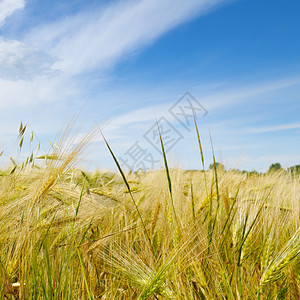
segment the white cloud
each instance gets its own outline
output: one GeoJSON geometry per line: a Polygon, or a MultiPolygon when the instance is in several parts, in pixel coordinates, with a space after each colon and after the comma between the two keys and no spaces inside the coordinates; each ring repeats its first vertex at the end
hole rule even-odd
{"type": "MultiPolygon", "coordinates": [[[[48,74],[53,72],[51,66],[56,60],[37,48],[23,42],[22,41],[5,39],[0,36],[0,78],[13,81],[18,80],[32,80],[33,78],[42,74],[48,74]]],[[[4,24],[7,18],[13,14],[17,10],[25,8],[25,0],[2,0],[0,3],[0,27],[4,24]]]]}
{"type": "Polygon", "coordinates": [[[60,77],[54,78],[40,77],[36,78],[31,81],[25,80],[13,81],[4,79],[0,79],[0,110],[2,113],[7,110],[13,109],[15,112],[27,107],[35,108],[39,104],[41,109],[45,103],[48,104],[58,101],[63,100],[75,94],[76,94],[76,89],[75,84],[71,84],[70,80],[63,78],[61,75],[60,77]]]}
{"type": "Polygon", "coordinates": [[[38,49],[24,43],[14,40],[5,40],[0,37],[0,77],[3,78],[14,81],[15,80],[30,80],[37,76],[48,74],[51,74],[56,71],[51,68],[55,60],[51,57],[38,49]]]}
{"type": "Polygon", "coordinates": [[[168,109],[170,108],[170,104],[162,104],[157,107],[157,108],[149,106],[150,107],[146,107],[129,112],[118,117],[114,120],[113,124],[120,127],[133,123],[143,122],[143,123],[151,121],[152,122],[164,115],[168,113],[168,109]]]}
{"type": "Polygon", "coordinates": [[[219,93],[215,93],[210,96],[205,97],[201,99],[204,105],[206,104],[206,109],[211,110],[223,108],[223,107],[237,103],[242,100],[250,99],[255,96],[266,94],[276,91],[291,87],[300,85],[300,77],[296,77],[292,78],[286,78],[278,80],[275,80],[258,84],[256,83],[252,85],[248,85],[237,89],[236,88],[228,90],[223,90],[219,93]]]}
{"type": "MultiPolygon", "coordinates": [[[[3,105],[1,109],[43,102],[47,99],[63,99],[64,95],[72,94],[70,87],[75,86],[73,75],[80,75],[93,69],[102,70],[112,65],[122,58],[139,49],[146,44],[151,42],[171,29],[195,16],[205,12],[228,0],[189,0],[185,1],[177,0],[166,0],[162,2],[158,0],[130,0],[128,1],[118,1],[106,6],[102,5],[98,9],[91,12],[81,12],[74,16],[67,17],[47,25],[39,26],[27,33],[22,41],[4,39],[0,36],[0,88],[0,100],[3,105]]],[[[4,22],[6,18],[16,10],[24,7],[25,2],[18,0],[0,1],[0,21],[4,22]]],[[[73,95],[78,89],[73,90],[73,95]]]]}
{"type": "Polygon", "coordinates": [[[3,0],[1,1],[0,2],[0,27],[4,24],[6,19],[16,11],[16,10],[23,9],[25,5],[25,1],[23,0],[3,0]]]}
{"type": "Polygon", "coordinates": [[[281,125],[268,126],[256,128],[251,128],[246,130],[247,132],[252,133],[264,133],[282,131],[289,130],[298,129],[300,128],[300,124],[298,121],[298,123],[280,124],[281,125]]]}
{"type": "MultiPolygon", "coordinates": [[[[196,93],[193,95],[208,111],[209,116],[216,110],[226,107],[230,110],[237,103],[241,103],[243,100],[253,104],[257,102],[255,98],[261,95],[267,95],[275,91],[278,91],[295,86],[300,86],[300,80],[299,76],[294,78],[286,78],[262,83],[258,83],[230,89],[223,85],[221,87],[217,92],[211,92],[205,97],[198,98],[196,93]]],[[[165,116],[168,114],[168,110],[182,95],[176,95],[172,101],[168,96],[168,101],[164,101],[163,104],[141,108],[128,112],[119,116],[112,122],[112,126],[117,129],[126,125],[138,122],[146,122],[155,120],[155,117],[165,116]]],[[[275,131],[287,129],[298,128],[300,122],[283,126],[282,125],[278,126],[253,129],[246,129],[248,133],[253,132],[275,131]]],[[[236,125],[236,120],[226,120],[221,123],[214,121],[214,125],[217,127],[222,127],[230,125],[234,128],[236,125]]],[[[197,92],[201,93],[202,89],[200,85],[197,92]]],[[[161,91],[157,92],[161,94],[165,92],[161,91]]],[[[237,122],[241,122],[240,118],[237,122]]],[[[235,128],[235,132],[239,131],[235,128]]],[[[253,116],[250,117],[253,121],[253,116]]],[[[244,132],[244,128],[241,130],[244,132]]]]}
{"type": "Polygon", "coordinates": [[[226,0],[189,0],[185,1],[179,0],[131,0],[129,1],[119,1],[106,7],[102,7],[97,11],[82,14],[67,18],[57,23],[34,29],[28,37],[28,41],[34,45],[50,52],[52,56],[57,56],[60,60],[55,63],[54,67],[59,69],[72,75],[90,71],[96,68],[107,68],[126,55],[153,41],[171,29],[184,22],[202,13],[204,13],[226,0]]]}

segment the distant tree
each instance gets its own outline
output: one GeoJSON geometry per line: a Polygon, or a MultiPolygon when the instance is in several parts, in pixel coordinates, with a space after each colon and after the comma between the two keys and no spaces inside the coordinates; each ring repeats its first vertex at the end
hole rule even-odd
{"type": "Polygon", "coordinates": [[[296,165],[288,168],[288,172],[292,173],[293,174],[300,174],[300,165],[296,165]]]}
{"type": "MultiPolygon", "coordinates": [[[[225,169],[224,165],[218,162],[216,162],[216,167],[217,169],[221,169],[225,170],[225,169]]],[[[212,163],[209,165],[209,169],[214,169],[214,163],[212,163]]]]}
{"type": "MultiPolygon", "coordinates": [[[[212,163],[209,165],[209,169],[214,169],[214,163],[212,163]]],[[[219,163],[217,161],[216,163],[216,167],[218,167],[219,163]]]]}
{"type": "Polygon", "coordinates": [[[247,171],[248,176],[259,175],[259,173],[255,170],[254,169],[252,170],[248,172],[247,171]]]}
{"type": "Polygon", "coordinates": [[[273,163],[269,168],[268,172],[272,172],[277,171],[281,169],[282,169],[281,164],[279,163],[273,163]]]}

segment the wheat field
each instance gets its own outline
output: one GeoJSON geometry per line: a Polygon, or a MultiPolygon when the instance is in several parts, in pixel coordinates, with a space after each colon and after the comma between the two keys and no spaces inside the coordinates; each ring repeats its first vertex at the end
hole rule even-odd
{"type": "MultiPolygon", "coordinates": [[[[95,134],[86,134],[78,144],[69,139],[70,128],[66,128],[50,154],[41,157],[34,153],[22,163],[16,163],[12,158],[13,166],[0,172],[0,294],[3,299],[300,299],[300,177],[283,171],[264,174],[252,174],[218,168],[216,162],[213,169],[189,171],[169,168],[167,158],[164,152],[165,169],[124,174],[107,143],[108,149],[119,168],[119,173],[103,172],[85,172],[75,166],[95,134]]],[[[20,126],[20,149],[26,139],[24,126],[20,126]]],[[[204,161],[199,137],[200,152],[199,161],[204,161]]]]}

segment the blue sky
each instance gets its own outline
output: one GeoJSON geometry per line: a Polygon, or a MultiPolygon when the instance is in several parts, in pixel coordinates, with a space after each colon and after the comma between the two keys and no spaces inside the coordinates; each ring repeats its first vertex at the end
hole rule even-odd
{"type": "MultiPolygon", "coordinates": [[[[33,0],[0,0],[0,152],[4,150],[2,164],[17,150],[16,137],[20,121],[28,125],[45,145],[55,137],[60,128],[76,114],[80,113],[77,125],[83,131],[108,117],[109,123],[103,130],[116,154],[121,160],[129,162],[133,149],[151,159],[155,168],[162,166],[161,155],[145,137],[156,121],[163,117],[161,126],[171,126],[169,130],[176,142],[167,153],[172,165],[192,169],[201,168],[200,158],[193,126],[186,128],[170,113],[170,109],[187,91],[209,112],[204,116],[200,110],[197,116],[206,159],[206,167],[211,162],[210,130],[217,159],[228,168],[236,167],[241,169],[265,171],[272,162],[279,162],[285,167],[300,163],[300,34],[300,1],[266,0],[167,0],[87,1],[81,0],[59,1],[33,0]]],[[[113,168],[113,162],[99,135],[85,156],[83,163],[86,168],[113,168]]],[[[171,137],[166,135],[166,144],[170,140],[169,146],[173,145],[171,137]]]]}

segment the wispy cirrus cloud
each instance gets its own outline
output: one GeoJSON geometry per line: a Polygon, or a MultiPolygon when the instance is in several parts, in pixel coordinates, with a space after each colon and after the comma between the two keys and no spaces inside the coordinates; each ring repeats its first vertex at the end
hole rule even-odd
{"type": "Polygon", "coordinates": [[[17,10],[22,9],[25,7],[25,1],[23,0],[4,0],[0,1],[0,28],[5,22],[5,20],[17,10]]]}
{"type": "Polygon", "coordinates": [[[6,40],[0,37],[0,78],[6,79],[10,81],[25,80],[31,80],[35,77],[42,75],[48,75],[52,74],[57,71],[52,69],[52,66],[55,61],[55,59],[49,55],[42,51],[28,44],[15,40],[6,40]]]}
{"type": "MultiPolygon", "coordinates": [[[[5,108],[42,102],[49,98],[54,99],[66,100],[65,95],[76,94],[80,97],[80,88],[74,84],[74,75],[78,78],[82,75],[95,70],[101,72],[112,66],[127,55],[131,55],[175,27],[191,19],[196,16],[207,12],[228,0],[189,0],[185,1],[175,0],[167,0],[162,2],[158,0],[131,0],[129,1],[115,1],[110,4],[100,6],[92,11],[83,11],[74,15],[68,16],[32,29],[24,35],[22,40],[7,39],[0,36],[0,97],[5,103],[5,108]],[[75,87],[73,94],[70,90],[71,85],[75,87]]],[[[0,1],[0,21],[4,22],[15,10],[24,8],[25,1],[17,0],[0,1]]]]}
{"type": "MultiPolygon", "coordinates": [[[[185,1],[175,0],[167,0],[162,2],[157,0],[131,0],[129,1],[115,1],[107,5],[102,5],[92,11],[84,11],[75,15],[64,17],[42,26],[38,26],[25,34],[22,40],[12,40],[0,38],[0,97],[2,104],[2,108],[6,108],[44,102],[50,99],[54,100],[72,94],[70,90],[73,75],[79,76],[83,73],[96,69],[100,71],[112,66],[125,56],[130,55],[158,38],[170,30],[194,17],[208,12],[228,0],[189,0],[185,1]]],[[[17,0],[1,1],[2,15],[3,21],[18,9],[24,8],[25,1],[17,0]]],[[[78,92],[78,88],[74,93],[78,92]]]]}
{"type": "Polygon", "coordinates": [[[34,29],[28,36],[27,41],[35,46],[40,48],[59,58],[53,67],[71,75],[75,75],[93,70],[98,68],[103,69],[110,67],[126,55],[131,55],[131,53],[152,42],[168,31],[182,23],[187,21],[198,15],[205,13],[228,0],[189,0],[185,1],[177,0],[167,0],[163,1],[157,0],[131,0],[129,1],[118,1],[106,6],[92,12],[86,12],[73,16],[68,17],[61,21],[34,29]]]}
{"type": "MultiPolygon", "coordinates": [[[[73,15],[58,17],[53,21],[39,25],[26,32],[26,23],[21,36],[11,34],[0,38],[0,111],[8,117],[4,120],[11,127],[22,119],[26,118],[26,112],[30,106],[30,111],[38,110],[40,115],[45,115],[45,106],[49,114],[52,109],[51,103],[65,102],[74,105],[74,101],[84,99],[89,80],[80,76],[91,71],[98,70],[97,77],[101,76],[102,72],[116,64],[119,60],[140,50],[177,26],[197,16],[208,12],[229,0],[167,0],[162,2],[158,0],[131,0],[127,1],[114,1],[107,4],[102,4],[91,11],[85,10],[73,15]]],[[[0,27],[15,11],[26,8],[24,0],[0,0],[0,27]]],[[[30,122],[34,124],[34,119],[30,116],[30,122]]],[[[61,112],[62,119],[65,112],[61,112]]],[[[116,92],[121,95],[121,91],[116,92]]],[[[57,119],[57,114],[53,113],[57,119]]]]}
{"type": "Polygon", "coordinates": [[[300,86],[300,77],[299,76],[295,77],[283,78],[266,82],[255,83],[251,84],[247,84],[247,86],[242,86],[238,88],[228,89],[224,88],[220,93],[214,93],[206,97],[202,98],[202,101],[207,102],[207,109],[211,110],[216,109],[224,108],[226,106],[235,104],[243,100],[244,101],[260,95],[267,94],[273,92],[282,90],[296,86],[300,86]]]}
{"type": "MultiPolygon", "coordinates": [[[[209,115],[213,114],[214,112],[226,109],[225,111],[231,110],[235,105],[243,103],[256,105],[261,100],[255,100],[259,97],[275,92],[284,93],[285,89],[288,89],[292,87],[300,87],[300,77],[293,77],[249,84],[238,87],[233,87],[223,84],[220,86],[216,84],[216,89],[212,90],[205,96],[197,99],[209,111],[209,115]]],[[[139,124],[155,120],[155,117],[159,117],[168,114],[168,110],[182,95],[178,95],[171,99],[169,95],[168,99],[161,104],[141,108],[119,115],[112,123],[116,129],[125,125],[139,122],[139,124]]],[[[268,132],[281,130],[298,128],[300,123],[295,123],[291,124],[256,128],[242,128],[248,133],[268,132]]],[[[226,125],[236,126],[235,120],[226,120],[226,125]]],[[[201,84],[199,87],[196,87],[195,92],[200,94],[202,90],[201,84]]],[[[221,126],[214,120],[213,123],[217,126],[221,126]]],[[[160,93],[164,93],[161,90],[160,93]]]]}
{"type": "MultiPolygon", "coordinates": [[[[31,80],[36,76],[48,74],[52,72],[51,66],[56,60],[38,48],[19,40],[4,38],[0,36],[0,78],[10,81],[25,80],[31,80]]],[[[9,18],[14,12],[25,8],[25,0],[2,0],[0,3],[0,27],[4,25],[7,18],[9,18]]],[[[5,89],[1,84],[1,90],[5,89]]]]}
{"type": "Polygon", "coordinates": [[[281,131],[289,130],[300,129],[300,122],[295,123],[282,124],[271,126],[267,126],[256,128],[252,128],[246,129],[246,132],[251,133],[265,133],[281,131]]]}
{"type": "Polygon", "coordinates": [[[13,109],[17,118],[19,118],[15,113],[24,111],[23,108],[30,106],[34,108],[38,106],[42,107],[43,104],[50,104],[74,95],[76,92],[76,84],[71,82],[67,79],[61,76],[57,78],[38,77],[30,81],[28,80],[20,80],[16,81],[14,80],[0,79],[0,111],[4,112],[13,109]]]}

